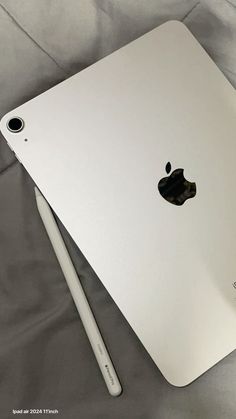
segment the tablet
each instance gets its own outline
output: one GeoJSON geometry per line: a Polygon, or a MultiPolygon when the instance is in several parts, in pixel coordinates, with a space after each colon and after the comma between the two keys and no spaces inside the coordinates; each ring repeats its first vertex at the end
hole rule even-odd
{"type": "Polygon", "coordinates": [[[234,89],[186,27],[179,22],[171,21],[155,29],[58,85],[5,115],[1,121],[1,130],[7,142],[33,179],[89,262],[164,376],[172,385],[183,386],[191,382],[236,348],[236,196],[235,192],[236,170],[236,98],[234,89]]]}

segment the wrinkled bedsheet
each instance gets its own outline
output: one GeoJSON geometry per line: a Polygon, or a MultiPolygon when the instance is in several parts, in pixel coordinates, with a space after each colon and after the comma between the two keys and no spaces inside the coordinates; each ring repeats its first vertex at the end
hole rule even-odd
{"type": "MultiPolygon", "coordinates": [[[[61,224],[59,224],[88,298],[110,352],[123,386],[123,395],[118,398],[111,398],[107,391],[65,281],[37,211],[34,196],[32,180],[1,137],[0,142],[0,419],[14,418],[13,409],[57,409],[59,413],[55,417],[72,419],[236,419],[236,351],[186,388],[175,388],[168,384],[155,366],[99,280],[61,224]]],[[[167,20],[174,19],[183,21],[197,38],[232,84],[236,87],[236,0],[195,1],[191,0],[93,0],[0,0],[0,116],[18,105],[35,96],[167,20]]],[[[26,413],[18,416],[26,417],[26,413]]]]}

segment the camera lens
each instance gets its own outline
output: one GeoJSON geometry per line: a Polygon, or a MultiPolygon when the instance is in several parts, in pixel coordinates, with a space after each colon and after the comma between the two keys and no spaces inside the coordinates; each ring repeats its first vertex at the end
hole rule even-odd
{"type": "Polygon", "coordinates": [[[24,121],[19,117],[14,117],[9,120],[7,124],[7,128],[10,129],[8,130],[14,133],[20,132],[23,129],[24,125],[24,121]]]}

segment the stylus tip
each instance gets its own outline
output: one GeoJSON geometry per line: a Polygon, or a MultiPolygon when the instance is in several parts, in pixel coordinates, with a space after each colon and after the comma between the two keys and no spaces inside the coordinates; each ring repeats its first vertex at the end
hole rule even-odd
{"type": "Polygon", "coordinates": [[[41,196],[41,194],[37,187],[34,187],[34,190],[36,198],[40,196],[41,196]]]}

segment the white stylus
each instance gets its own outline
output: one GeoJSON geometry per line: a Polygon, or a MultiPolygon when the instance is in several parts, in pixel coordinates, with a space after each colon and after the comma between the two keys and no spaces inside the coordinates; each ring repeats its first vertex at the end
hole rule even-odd
{"type": "Polygon", "coordinates": [[[111,360],[99,330],[76,272],[62,237],[50,208],[47,202],[35,186],[35,192],[37,207],[54,250],[62,270],[78,311],[85,330],[91,345],[109,392],[113,396],[117,396],[121,393],[122,389],[111,360]]]}

